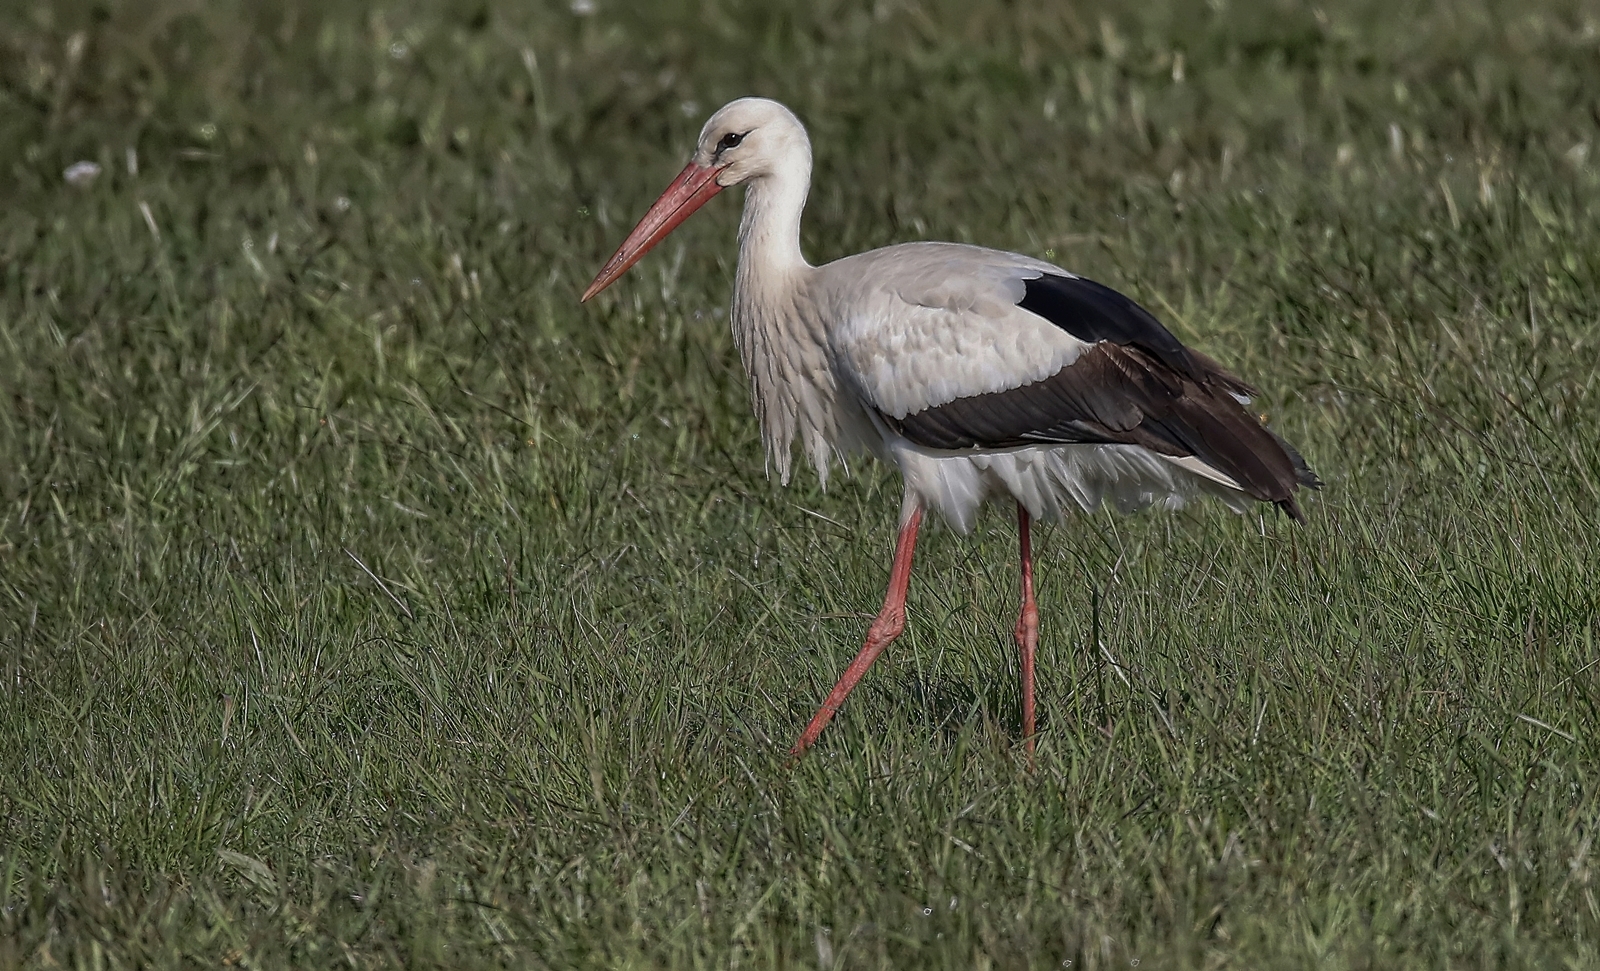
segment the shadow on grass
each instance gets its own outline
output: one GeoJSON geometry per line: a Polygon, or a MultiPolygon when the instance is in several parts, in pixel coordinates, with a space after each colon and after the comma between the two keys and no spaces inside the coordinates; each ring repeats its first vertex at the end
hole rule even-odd
{"type": "MultiPolygon", "coordinates": [[[[907,722],[948,744],[955,744],[963,733],[970,732],[979,735],[1001,735],[1011,744],[1020,743],[1022,722],[1020,689],[1015,677],[1004,675],[978,682],[962,678],[907,672],[887,681],[875,690],[905,713],[907,722]]],[[[1044,732],[1050,727],[1046,709],[1039,708],[1036,713],[1037,731],[1044,732]]]]}

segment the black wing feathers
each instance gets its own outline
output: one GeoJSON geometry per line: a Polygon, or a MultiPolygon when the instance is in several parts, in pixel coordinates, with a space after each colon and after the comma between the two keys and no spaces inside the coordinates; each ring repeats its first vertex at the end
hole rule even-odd
{"type": "Polygon", "coordinates": [[[1018,306],[1047,320],[1086,343],[1106,342],[1139,347],[1173,370],[1197,378],[1195,356],[1151,314],[1132,300],[1111,288],[1084,278],[1044,275],[1024,283],[1025,294],[1018,306]]]}
{"type": "Polygon", "coordinates": [[[1236,481],[1250,496],[1277,504],[1296,520],[1303,519],[1293,497],[1296,487],[1321,485],[1297,452],[1249,412],[1233,395],[1252,395],[1253,390],[1205,355],[1189,350],[1144,309],[1111,289],[1082,279],[1046,276],[1028,282],[1021,306],[1094,346],[1056,374],[1024,387],[962,398],[887,422],[918,446],[940,450],[999,449],[1045,444],[1134,444],[1169,456],[1194,456],[1236,481]]]}

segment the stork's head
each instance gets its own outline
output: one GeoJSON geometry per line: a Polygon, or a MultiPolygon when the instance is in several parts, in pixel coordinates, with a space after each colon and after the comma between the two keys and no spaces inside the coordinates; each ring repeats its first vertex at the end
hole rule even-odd
{"type": "Polygon", "coordinates": [[[810,146],[803,126],[793,113],[775,101],[759,98],[741,98],[729,103],[712,115],[701,131],[694,157],[654,204],[596,276],[581,298],[584,302],[602,291],[721,189],[769,177],[787,167],[801,165],[809,176],[810,146]]]}
{"type": "Polygon", "coordinates": [[[702,129],[692,164],[717,170],[715,181],[724,188],[767,176],[800,153],[809,162],[810,146],[803,126],[794,114],[778,102],[760,98],[742,98],[731,102],[713,114],[702,129]]]}

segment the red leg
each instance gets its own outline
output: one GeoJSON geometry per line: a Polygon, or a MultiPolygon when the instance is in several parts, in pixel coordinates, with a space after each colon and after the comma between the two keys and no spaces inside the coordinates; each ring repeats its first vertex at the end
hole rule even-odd
{"type": "Polygon", "coordinates": [[[1035,747],[1035,706],[1034,699],[1035,659],[1038,637],[1038,611],[1034,595],[1030,519],[1028,511],[1018,502],[1022,595],[1021,612],[1015,628],[1015,636],[1021,655],[1021,689],[1023,732],[1026,750],[1031,757],[1035,747]]]}
{"type": "Polygon", "coordinates": [[[845,671],[790,751],[792,756],[801,754],[814,743],[877,657],[902,632],[905,621],[905,603],[912,565],[912,558],[922,514],[921,506],[914,506],[900,528],[886,596],[881,610],[869,629],[864,646],[845,671]]]}

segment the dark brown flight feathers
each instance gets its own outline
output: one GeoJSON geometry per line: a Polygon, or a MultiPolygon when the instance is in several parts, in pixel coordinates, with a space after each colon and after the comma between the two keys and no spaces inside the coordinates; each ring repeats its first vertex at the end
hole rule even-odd
{"type": "Polygon", "coordinates": [[[1018,388],[960,398],[898,419],[885,416],[889,425],[916,445],[939,450],[999,449],[1048,444],[1133,444],[1163,455],[1196,458],[1232,479],[1251,497],[1274,503],[1296,521],[1305,521],[1293,495],[1299,486],[1318,488],[1321,483],[1298,452],[1257,418],[1234,395],[1252,397],[1256,392],[1208,357],[1185,347],[1145,310],[1115,291],[1081,278],[1049,276],[1027,282],[1027,296],[1018,304],[1092,344],[1075,362],[1047,378],[1018,388]]]}

